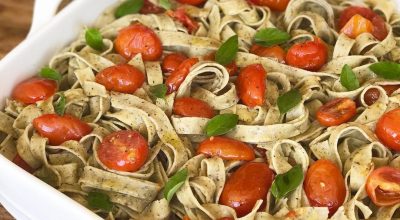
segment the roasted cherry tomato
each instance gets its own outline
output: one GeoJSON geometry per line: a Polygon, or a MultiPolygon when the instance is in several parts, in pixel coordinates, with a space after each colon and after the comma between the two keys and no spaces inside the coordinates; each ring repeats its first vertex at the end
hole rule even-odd
{"type": "Polygon", "coordinates": [[[34,171],[35,170],[21,158],[19,154],[17,154],[12,161],[15,164],[29,173],[33,173],[34,171]]]}
{"type": "Polygon", "coordinates": [[[386,167],[381,167],[375,170],[368,176],[365,187],[369,197],[375,205],[380,206],[389,206],[394,205],[400,203],[400,169],[392,167],[384,166],[386,167]]]}
{"type": "Polygon", "coordinates": [[[400,119],[400,108],[396,108],[382,115],[378,122],[377,121],[375,132],[380,141],[386,146],[391,149],[400,152],[400,125],[399,127],[400,119]]]}
{"type": "Polygon", "coordinates": [[[288,65],[311,71],[317,71],[327,62],[328,56],[328,51],[327,46],[318,38],[316,38],[312,41],[308,41],[294,44],[288,51],[286,57],[286,61],[288,65]]]}
{"type": "Polygon", "coordinates": [[[180,98],[176,98],[174,103],[173,110],[174,114],[186,117],[194,117],[211,118],[215,116],[215,112],[214,109],[205,102],[201,100],[189,97],[184,97],[180,98]]]}
{"type": "Polygon", "coordinates": [[[266,6],[270,8],[270,9],[275,11],[279,11],[281,12],[285,10],[290,0],[247,0],[250,2],[256,5],[262,6],[266,6]]]}
{"type": "MultiPolygon", "coordinates": [[[[378,89],[374,88],[371,88],[366,91],[364,95],[364,100],[366,104],[370,106],[371,105],[375,103],[379,98],[380,97],[380,93],[378,89]]],[[[400,88],[400,85],[381,85],[381,87],[385,90],[387,95],[390,96],[398,89],[400,88]]]]}
{"type": "Polygon", "coordinates": [[[168,92],[169,94],[177,90],[181,84],[185,79],[188,74],[189,74],[191,67],[197,63],[199,62],[198,58],[188,58],[180,64],[176,70],[172,72],[170,76],[167,78],[166,83],[168,90],[168,92]]]}
{"type": "Polygon", "coordinates": [[[316,207],[328,207],[330,216],[334,214],[338,208],[342,205],[345,199],[346,193],[345,182],[340,170],[334,163],[328,160],[320,159],[315,162],[308,170],[303,184],[305,192],[307,196],[311,206],[316,207]]]}
{"type": "Polygon", "coordinates": [[[33,78],[25,81],[17,85],[14,89],[12,93],[12,98],[24,104],[31,104],[35,103],[39,101],[45,100],[54,95],[57,89],[57,85],[56,81],[47,79],[37,78],[33,78]]]}
{"type": "Polygon", "coordinates": [[[167,11],[167,14],[171,17],[175,19],[181,23],[188,29],[189,33],[195,33],[195,31],[199,28],[199,24],[192,18],[188,15],[187,16],[186,12],[184,8],[179,8],[174,11],[171,10],[167,11]]]}
{"type": "Polygon", "coordinates": [[[352,17],[340,31],[340,32],[345,34],[349,37],[354,39],[363,33],[372,33],[373,31],[373,25],[371,21],[365,18],[360,15],[357,14],[352,17]]]}
{"type": "Polygon", "coordinates": [[[33,119],[33,125],[36,131],[43,137],[48,138],[50,145],[60,145],[66,141],[73,140],[79,141],[82,137],[90,133],[92,129],[88,124],[79,120],[79,119],[69,115],[60,116],[55,114],[46,114],[33,119]]]}
{"type": "Polygon", "coordinates": [[[239,97],[244,104],[250,107],[260,106],[264,104],[265,99],[266,81],[266,77],[267,73],[261,64],[252,64],[242,69],[239,74],[236,83],[237,88],[239,97]]]}
{"type": "Polygon", "coordinates": [[[152,29],[148,27],[138,23],[129,26],[121,30],[118,34],[115,40],[115,50],[121,55],[127,59],[132,59],[136,54],[141,53],[144,61],[153,61],[158,60],[161,56],[163,50],[161,41],[152,29]]]}
{"type": "Polygon", "coordinates": [[[198,6],[204,3],[205,2],[207,1],[205,0],[176,0],[180,3],[183,4],[187,4],[191,5],[198,6]]]}
{"type": "Polygon", "coordinates": [[[149,151],[149,149],[147,141],[139,132],[135,131],[122,130],[110,134],[105,137],[102,142],[97,151],[98,156],[101,162],[110,169],[117,170],[117,171],[134,172],[138,170],[143,166],[147,159],[149,151]]]}
{"type": "Polygon", "coordinates": [[[244,216],[249,213],[250,213],[256,202],[261,199],[265,200],[274,178],[274,174],[267,164],[259,162],[247,162],[240,167],[230,176],[226,182],[222,193],[219,202],[220,204],[228,206],[236,210],[236,214],[240,217],[244,216]]]}
{"type": "Polygon", "coordinates": [[[319,108],[319,109],[316,114],[316,117],[318,121],[321,125],[328,126],[334,126],[339,125],[348,121],[356,114],[356,103],[352,100],[348,98],[338,98],[328,102],[319,108]]]}
{"type": "Polygon", "coordinates": [[[172,72],[176,70],[183,61],[187,59],[187,56],[183,55],[185,54],[177,53],[172,53],[165,56],[162,63],[162,70],[165,72],[172,72]]]}
{"type": "Polygon", "coordinates": [[[223,137],[212,137],[207,139],[200,143],[197,149],[197,154],[204,154],[211,157],[216,156],[220,157],[225,160],[239,160],[250,161],[255,159],[255,153],[252,147],[240,141],[229,138],[223,137]]]}
{"type": "Polygon", "coordinates": [[[120,64],[118,65],[109,67],[103,70],[96,75],[96,82],[105,86],[107,90],[119,92],[124,93],[134,93],[137,89],[141,87],[145,79],[145,75],[141,71],[134,67],[128,64],[120,64]]]}
{"type": "Polygon", "coordinates": [[[165,10],[161,7],[158,6],[154,4],[148,0],[144,0],[143,2],[143,6],[139,12],[141,13],[139,14],[159,14],[164,12],[165,10]]]}
{"type": "MultiPolygon", "coordinates": [[[[238,69],[238,68],[235,61],[233,61],[229,64],[225,65],[225,67],[228,72],[230,76],[234,76],[237,73],[238,69]]],[[[211,52],[213,53],[210,53],[204,56],[203,59],[209,61],[215,61],[215,52],[211,52]]]]}
{"type": "Polygon", "coordinates": [[[282,48],[283,47],[278,46],[266,47],[255,44],[254,43],[250,49],[250,53],[263,57],[274,58],[272,59],[276,60],[281,63],[285,63],[285,59],[286,53],[282,48]]]}

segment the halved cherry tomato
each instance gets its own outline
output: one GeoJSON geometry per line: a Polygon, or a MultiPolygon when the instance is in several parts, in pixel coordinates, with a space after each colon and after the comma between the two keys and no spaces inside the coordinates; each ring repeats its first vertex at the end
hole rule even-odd
{"type": "Polygon", "coordinates": [[[175,100],[173,108],[173,113],[177,115],[188,117],[194,117],[211,118],[215,116],[215,112],[213,108],[205,102],[201,100],[189,97],[182,97],[184,98],[179,98],[175,99],[175,100]]]}
{"type": "Polygon", "coordinates": [[[235,209],[237,215],[240,217],[244,216],[250,212],[254,206],[257,201],[261,199],[265,201],[268,192],[271,186],[274,176],[273,172],[266,163],[256,162],[247,162],[240,167],[230,176],[226,182],[222,193],[219,202],[220,204],[228,206],[235,209]]]}
{"type": "Polygon", "coordinates": [[[223,137],[212,137],[207,139],[200,143],[197,149],[197,154],[204,154],[211,157],[216,156],[220,157],[225,160],[240,160],[249,161],[254,160],[255,154],[253,148],[245,143],[240,141],[229,138],[223,137]]]}
{"type": "Polygon", "coordinates": [[[338,167],[332,162],[328,160],[320,159],[310,166],[307,172],[304,182],[304,189],[307,196],[309,200],[311,206],[316,207],[328,207],[330,216],[334,214],[339,207],[343,204],[346,195],[346,191],[344,179],[338,167]]]}
{"type": "Polygon", "coordinates": [[[400,125],[399,127],[400,119],[400,108],[396,108],[382,115],[378,122],[377,121],[375,132],[380,141],[386,146],[391,149],[400,152],[400,125]]]}
{"type": "Polygon", "coordinates": [[[35,170],[21,158],[19,154],[17,154],[12,161],[15,164],[29,173],[33,173],[34,171],[35,170]]]}
{"type": "Polygon", "coordinates": [[[86,123],[79,120],[79,119],[69,115],[60,116],[55,114],[46,114],[33,119],[33,125],[36,131],[43,137],[48,138],[51,145],[60,145],[66,141],[73,140],[79,141],[82,137],[90,133],[93,129],[86,123]]]}
{"type": "Polygon", "coordinates": [[[252,64],[242,69],[239,74],[236,83],[237,88],[239,97],[244,104],[250,107],[260,106],[264,104],[265,99],[266,81],[266,77],[267,73],[261,64],[252,64]]]}
{"type": "MultiPolygon", "coordinates": [[[[370,106],[371,105],[375,103],[379,98],[380,97],[380,93],[378,89],[374,88],[371,88],[366,91],[364,95],[364,100],[366,104],[370,106]]],[[[385,90],[387,95],[390,96],[398,89],[400,88],[400,85],[381,85],[381,87],[385,90]]]]}
{"type": "Polygon", "coordinates": [[[365,18],[358,14],[357,14],[352,17],[340,31],[340,32],[345,34],[349,37],[354,39],[363,33],[372,33],[373,31],[373,25],[371,21],[365,18]]]}
{"type": "Polygon", "coordinates": [[[15,87],[12,93],[12,98],[24,104],[33,104],[39,101],[45,100],[54,95],[57,89],[57,85],[56,81],[47,79],[37,78],[33,78],[22,82],[15,87]]]}
{"type": "Polygon", "coordinates": [[[375,170],[368,176],[365,187],[369,197],[375,205],[380,206],[389,206],[394,205],[400,203],[400,169],[392,167],[384,166],[386,167],[381,167],[375,170]]]}
{"type": "Polygon", "coordinates": [[[104,165],[113,170],[129,172],[134,172],[138,170],[143,166],[147,159],[149,151],[149,149],[147,141],[139,132],[135,131],[122,130],[120,131],[114,132],[106,136],[103,140],[97,151],[98,156],[100,160],[104,165]]]}
{"type": "Polygon", "coordinates": [[[275,11],[279,11],[281,12],[285,10],[290,0],[247,0],[251,3],[261,6],[266,6],[270,8],[270,9],[275,11]]]}
{"type": "MultiPolygon", "coordinates": [[[[238,68],[235,61],[232,61],[230,64],[226,65],[225,66],[226,70],[227,70],[229,75],[232,76],[233,76],[237,73],[238,69],[238,68]]],[[[210,53],[204,56],[203,59],[209,61],[215,61],[215,52],[211,52],[213,53],[210,53]]]]}
{"type": "Polygon", "coordinates": [[[172,72],[176,70],[183,61],[187,59],[187,56],[183,55],[185,54],[177,53],[172,53],[165,56],[162,63],[162,70],[165,72],[172,72]]]}
{"type": "Polygon", "coordinates": [[[280,46],[265,47],[260,45],[255,44],[254,43],[250,49],[250,53],[252,53],[262,57],[266,57],[275,59],[276,60],[281,63],[285,63],[285,59],[286,53],[280,46]]]}
{"type": "Polygon", "coordinates": [[[356,114],[356,103],[352,100],[348,98],[338,98],[328,102],[319,108],[319,109],[316,114],[316,117],[318,121],[321,125],[328,126],[334,126],[339,125],[348,121],[356,114]]]}
{"type": "Polygon", "coordinates": [[[185,9],[181,7],[179,9],[178,7],[175,11],[169,10],[168,9],[167,14],[171,17],[177,20],[181,23],[188,29],[189,33],[193,34],[199,27],[199,24],[192,18],[188,15],[186,13],[185,9]]]}
{"type": "Polygon", "coordinates": [[[294,44],[288,51],[286,57],[286,61],[288,65],[311,71],[317,71],[327,62],[328,56],[328,51],[327,46],[318,38],[316,38],[312,41],[308,41],[294,44]]]}
{"type": "Polygon", "coordinates": [[[144,61],[153,61],[157,60],[161,57],[163,49],[162,48],[162,44],[160,40],[154,31],[150,28],[141,24],[137,23],[129,26],[121,30],[120,31],[115,40],[115,50],[126,59],[132,59],[136,54],[141,53],[144,61]]]}
{"type": "Polygon", "coordinates": [[[139,12],[141,14],[159,14],[164,12],[165,10],[161,7],[158,6],[154,4],[148,0],[144,0],[143,5],[143,6],[139,12]]]}
{"type": "Polygon", "coordinates": [[[199,59],[197,58],[189,58],[187,59],[181,63],[177,69],[171,73],[171,75],[167,78],[166,83],[168,90],[168,94],[169,94],[177,90],[186,77],[189,73],[192,66],[199,62],[199,59]]]}
{"type": "Polygon", "coordinates": [[[205,0],[176,0],[180,3],[183,4],[187,4],[191,5],[198,6],[204,3],[205,2],[207,1],[205,0]]]}
{"type": "Polygon", "coordinates": [[[120,64],[113,66],[109,67],[103,70],[96,75],[96,82],[105,86],[107,90],[119,92],[124,93],[134,93],[137,89],[141,87],[145,79],[145,75],[141,71],[134,67],[128,64],[120,64]]]}

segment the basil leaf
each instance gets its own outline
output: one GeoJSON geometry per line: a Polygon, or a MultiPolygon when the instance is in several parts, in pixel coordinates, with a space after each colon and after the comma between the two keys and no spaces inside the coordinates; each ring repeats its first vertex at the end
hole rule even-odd
{"type": "Polygon", "coordinates": [[[274,197],[279,199],[284,197],[290,192],[296,189],[301,183],[304,177],[303,171],[301,165],[296,165],[291,169],[287,172],[282,174],[277,175],[274,180],[271,187],[271,193],[272,193],[274,197]]]}
{"type": "Polygon", "coordinates": [[[171,177],[165,185],[164,190],[164,197],[169,201],[171,200],[176,192],[184,183],[188,177],[188,169],[186,168],[184,168],[171,177]]]}
{"type": "Polygon", "coordinates": [[[359,82],[355,74],[352,70],[350,66],[346,64],[346,65],[343,66],[340,77],[340,81],[343,87],[345,87],[348,91],[352,91],[357,89],[360,87],[359,82]]]}
{"type": "Polygon", "coordinates": [[[89,28],[88,30],[87,28],[85,35],[86,43],[92,48],[96,50],[100,51],[104,48],[103,39],[102,35],[101,34],[98,30],[93,28],[89,28]]]}
{"type": "Polygon", "coordinates": [[[89,192],[87,198],[88,204],[90,208],[95,209],[100,209],[109,212],[111,211],[113,207],[113,203],[110,200],[109,196],[103,193],[99,192],[89,192]]]}
{"type": "Polygon", "coordinates": [[[55,104],[54,108],[56,113],[61,116],[63,116],[65,111],[66,99],[64,95],[65,94],[61,94],[58,100],[55,104]]]}
{"type": "Polygon", "coordinates": [[[124,16],[130,14],[138,13],[142,8],[144,4],[144,1],[142,0],[127,0],[118,7],[115,12],[114,16],[117,18],[123,17],[124,16]]]}
{"type": "Polygon", "coordinates": [[[282,114],[286,113],[290,110],[296,106],[301,102],[302,98],[302,96],[298,90],[294,89],[278,97],[277,102],[278,107],[281,113],[282,114]]]}
{"type": "Polygon", "coordinates": [[[234,128],[237,124],[239,119],[238,115],[234,114],[222,114],[216,116],[209,121],[206,126],[205,131],[206,129],[206,134],[208,137],[222,135],[227,133],[234,128]]]}
{"type": "Polygon", "coordinates": [[[369,66],[370,69],[376,74],[381,77],[385,79],[389,79],[396,80],[400,79],[400,64],[393,62],[387,61],[383,61],[381,62],[375,63],[369,66]]]}
{"type": "Polygon", "coordinates": [[[168,1],[170,0],[160,0],[159,2],[160,6],[167,10],[171,9],[171,7],[172,7],[170,2],[168,1]]]}
{"type": "Polygon", "coordinates": [[[216,51],[215,58],[216,62],[217,62],[223,65],[227,65],[231,63],[235,58],[238,51],[239,46],[238,45],[238,37],[239,36],[235,35],[231,37],[221,45],[217,52],[216,51]]]}
{"type": "Polygon", "coordinates": [[[62,77],[60,73],[53,69],[48,67],[43,67],[45,68],[42,68],[39,74],[40,77],[44,78],[58,81],[61,80],[62,77]]]}
{"type": "Polygon", "coordinates": [[[167,86],[164,84],[159,84],[157,85],[151,86],[149,90],[152,95],[153,96],[157,98],[165,98],[165,97],[167,93],[167,86]]]}
{"type": "Polygon", "coordinates": [[[290,39],[291,37],[289,33],[280,30],[276,28],[266,28],[260,30],[255,34],[254,39],[255,43],[267,47],[284,43],[290,39]]]}

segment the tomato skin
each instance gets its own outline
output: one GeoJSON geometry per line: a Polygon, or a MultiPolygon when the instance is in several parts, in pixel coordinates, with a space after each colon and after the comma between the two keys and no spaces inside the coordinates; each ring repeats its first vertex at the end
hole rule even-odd
{"type": "MultiPolygon", "coordinates": [[[[225,65],[226,70],[227,70],[229,75],[232,76],[236,75],[237,71],[238,71],[238,69],[237,65],[235,61],[233,61],[229,64],[225,65]]],[[[203,59],[209,61],[215,61],[215,52],[211,52],[213,53],[210,53],[204,56],[203,59]]]]}
{"type": "Polygon", "coordinates": [[[104,137],[102,142],[97,150],[97,153],[100,160],[104,165],[113,170],[129,172],[134,172],[138,170],[143,166],[147,159],[149,151],[147,140],[137,131],[122,130],[120,131],[114,132],[104,137]]]}
{"type": "Polygon", "coordinates": [[[115,46],[115,50],[122,56],[127,59],[132,59],[136,54],[141,53],[144,61],[153,61],[157,60],[161,57],[163,49],[162,44],[160,40],[154,31],[150,28],[141,24],[137,23],[122,29],[119,33],[114,42],[115,46]]]}
{"type": "Polygon", "coordinates": [[[380,206],[389,206],[394,205],[400,203],[400,169],[392,167],[386,166],[374,170],[368,177],[365,186],[367,193],[369,197],[375,205],[380,206]]]}
{"type": "Polygon", "coordinates": [[[174,114],[186,117],[194,117],[211,118],[215,116],[215,113],[214,109],[205,102],[201,100],[189,97],[184,97],[180,98],[177,98],[174,103],[173,110],[174,114]]]}
{"type": "Polygon", "coordinates": [[[204,3],[206,0],[176,0],[180,3],[183,4],[187,4],[191,5],[198,6],[204,3]]]}
{"type": "Polygon", "coordinates": [[[240,167],[230,176],[226,182],[220,198],[219,203],[234,208],[238,217],[244,216],[251,211],[257,201],[261,199],[265,200],[274,178],[274,174],[267,164],[259,162],[247,162],[240,167]]]}
{"type": "Polygon", "coordinates": [[[328,51],[327,46],[318,38],[316,38],[312,41],[308,41],[300,43],[297,43],[291,46],[287,53],[286,57],[286,61],[288,65],[299,68],[311,71],[317,71],[327,62],[328,56],[328,51]]]}
{"type": "Polygon", "coordinates": [[[12,98],[27,105],[36,103],[36,102],[48,99],[49,98],[54,95],[57,90],[57,85],[56,81],[47,79],[37,78],[32,78],[22,82],[15,87],[12,92],[12,98]]]}
{"type": "Polygon", "coordinates": [[[174,11],[170,10],[167,11],[167,14],[171,17],[175,19],[181,23],[188,29],[189,33],[193,34],[199,27],[199,25],[194,19],[187,15],[185,9],[181,7],[182,8],[178,8],[174,11]]]}
{"type": "Polygon", "coordinates": [[[48,138],[50,145],[59,145],[69,140],[74,140],[78,141],[84,136],[90,133],[93,129],[86,123],[79,120],[79,119],[69,115],[60,116],[55,114],[46,114],[33,119],[33,125],[36,131],[43,137],[48,138]]]}
{"type": "Polygon", "coordinates": [[[162,68],[163,72],[172,72],[176,70],[183,61],[187,59],[187,56],[183,55],[185,54],[178,53],[172,53],[165,56],[162,63],[162,68]]]}
{"type": "Polygon", "coordinates": [[[363,33],[372,33],[373,31],[373,25],[371,21],[365,18],[360,15],[357,14],[352,17],[340,31],[340,32],[345,34],[349,37],[353,39],[354,39],[363,33]]]}
{"type": "MultiPolygon", "coordinates": [[[[380,94],[379,90],[375,88],[371,88],[366,91],[364,95],[364,102],[369,106],[373,104],[379,99],[380,95],[380,94]]],[[[385,90],[387,95],[390,96],[398,89],[400,88],[400,85],[381,85],[381,87],[385,90]]]]}
{"type": "Polygon", "coordinates": [[[396,108],[382,115],[378,122],[377,121],[375,132],[380,141],[387,147],[395,151],[396,151],[400,152],[400,129],[399,125],[400,121],[400,108],[396,108]]]}
{"type": "Polygon", "coordinates": [[[255,154],[253,148],[245,143],[230,138],[222,137],[212,137],[207,139],[200,143],[197,149],[197,154],[204,154],[211,157],[218,156],[225,160],[239,160],[250,161],[255,159],[255,154]]]}
{"type": "Polygon", "coordinates": [[[336,211],[343,203],[346,195],[346,191],[344,179],[338,167],[332,162],[324,159],[320,159],[310,166],[305,177],[303,186],[306,194],[309,200],[311,206],[316,207],[328,207],[330,216],[332,216],[336,211]]]}
{"type": "Polygon", "coordinates": [[[250,49],[250,53],[263,57],[267,57],[276,59],[277,61],[281,63],[285,63],[285,59],[286,53],[283,49],[283,48],[279,46],[266,47],[259,45],[255,44],[254,43],[250,49]]]}
{"type": "Polygon", "coordinates": [[[21,158],[19,154],[18,154],[13,158],[12,162],[29,173],[33,173],[35,170],[21,158]]]}
{"type": "Polygon", "coordinates": [[[278,11],[281,12],[285,10],[290,0],[248,0],[249,2],[254,4],[257,5],[262,6],[266,6],[270,8],[270,9],[274,11],[278,11]]]}
{"type": "Polygon", "coordinates": [[[107,90],[119,92],[124,93],[133,93],[144,84],[145,76],[141,71],[134,67],[128,64],[120,64],[118,65],[109,67],[103,70],[96,75],[96,82],[105,86],[107,90]]]}
{"type": "Polygon", "coordinates": [[[316,117],[319,123],[324,126],[334,126],[339,125],[348,121],[356,114],[356,103],[352,100],[348,98],[337,98],[328,102],[319,108],[319,109],[316,114],[316,117]]]}
{"type": "Polygon", "coordinates": [[[265,99],[266,81],[266,77],[267,73],[261,64],[252,64],[242,69],[239,74],[236,83],[239,98],[244,104],[250,107],[260,106],[264,104],[265,99]]]}
{"type": "Polygon", "coordinates": [[[159,7],[148,0],[144,0],[143,5],[143,6],[139,12],[141,14],[159,14],[164,12],[165,10],[161,7],[159,7]]]}
{"type": "Polygon", "coordinates": [[[185,79],[187,75],[188,75],[192,66],[199,62],[199,59],[197,58],[188,58],[179,65],[177,69],[170,74],[165,83],[166,83],[168,90],[168,94],[170,94],[175,91],[177,91],[179,87],[185,79]]]}

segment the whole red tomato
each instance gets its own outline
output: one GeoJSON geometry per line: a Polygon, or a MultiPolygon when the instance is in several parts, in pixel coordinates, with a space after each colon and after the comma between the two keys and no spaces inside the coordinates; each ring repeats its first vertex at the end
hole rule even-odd
{"type": "Polygon", "coordinates": [[[382,115],[378,122],[377,121],[375,132],[380,141],[386,146],[392,150],[400,152],[400,118],[400,108],[396,108],[382,115]]]}
{"type": "Polygon", "coordinates": [[[128,64],[120,64],[118,65],[109,67],[103,70],[96,75],[96,82],[105,86],[107,90],[119,92],[124,93],[134,93],[137,89],[141,87],[145,79],[145,75],[141,71],[134,67],[128,64]]]}
{"type": "Polygon", "coordinates": [[[212,137],[207,139],[200,143],[197,149],[197,154],[204,154],[208,156],[212,156],[212,157],[216,156],[220,157],[225,160],[241,160],[250,161],[255,159],[255,153],[252,147],[245,143],[232,139],[224,137],[212,137]]]}
{"type": "Polygon", "coordinates": [[[165,72],[172,72],[178,69],[179,65],[188,58],[187,57],[187,56],[183,54],[179,53],[172,53],[165,56],[162,63],[162,70],[165,72]]]}
{"type": "Polygon", "coordinates": [[[214,109],[205,102],[201,100],[189,97],[184,97],[180,98],[176,98],[174,103],[173,110],[174,114],[186,117],[194,117],[211,118],[215,116],[215,112],[214,109]]]}
{"type": "Polygon", "coordinates": [[[318,37],[313,40],[295,44],[291,46],[287,53],[286,57],[286,61],[288,65],[299,68],[311,71],[317,71],[327,62],[328,56],[328,51],[327,47],[318,37]]]}
{"type": "Polygon", "coordinates": [[[34,78],[24,81],[16,86],[12,92],[12,98],[24,104],[33,104],[39,101],[45,100],[49,98],[54,95],[57,90],[57,85],[56,81],[47,79],[37,78],[34,78]]]}
{"type": "Polygon", "coordinates": [[[348,98],[338,98],[333,100],[332,100],[325,104],[319,108],[316,114],[316,117],[319,123],[325,126],[334,126],[339,125],[348,121],[356,114],[356,103],[352,100],[348,98]]]}
{"type": "Polygon", "coordinates": [[[244,104],[250,107],[260,106],[263,105],[265,100],[266,80],[267,73],[261,64],[252,64],[242,69],[239,74],[236,83],[239,98],[244,104]]]}

